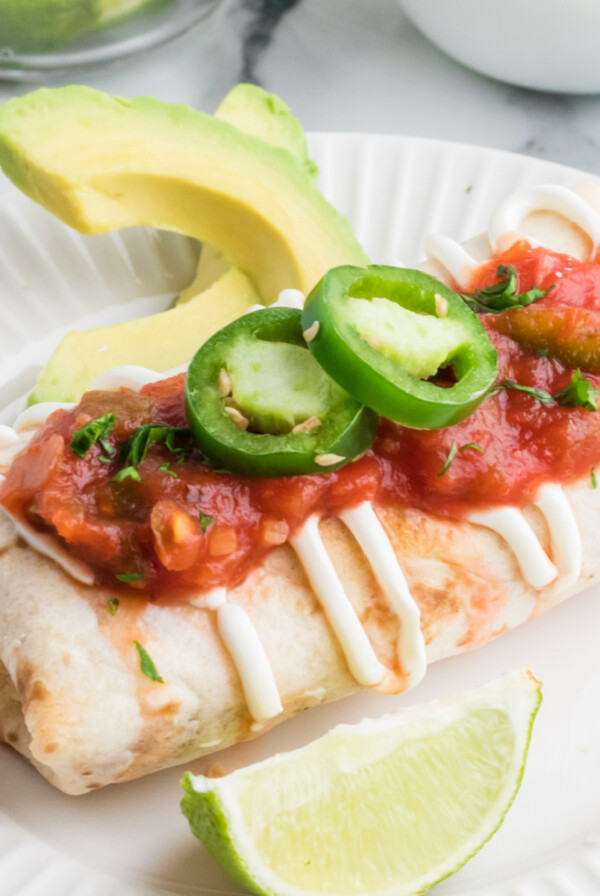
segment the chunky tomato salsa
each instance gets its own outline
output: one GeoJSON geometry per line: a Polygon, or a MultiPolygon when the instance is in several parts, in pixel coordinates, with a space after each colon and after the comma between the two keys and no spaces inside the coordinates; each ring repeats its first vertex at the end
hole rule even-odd
{"type": "Polygon", "coordinates": [[[469,418],[449,428],[428,431],[414,430],[381,419],[376,440],[366,455],[333,473],[280,478],[244,477],[211,467],[186,434],[183,375],[134,391],[88,392],[75,409],[54,412],[11,467],[0,489],[0,502],[41,531],[54,532],[70,551],[93,567],[98,581],[137,588],[151,595],[175,598],[180,593],[239,583],[271,548],[286,541],[309,515],[334,516],[340,509],[371,499],[375,504],[412,507],[459,519],[475,508],[503,504],[525,505],[544,481],[569,482],[587,473],[600,461],[600,413],[594,410],[595,389],[600,389],[600,267],[541,249],[519,245],[481,267],[471,287],[471,292],[496,282],[498,264],[515,266],[520,294],[535,287],[547,293],[529,306],[480,316],[499,355],[498,386],[469,418]],[[123,474],[123,444],[149,422],[176,428],[169,439],[149,440],[143,460],[123,474]],[[71,447],[74,434],[88,423],[109,414],[115,416],[110,432],[79,456],[71,447]],[[552,398],[571,385],[580,369],[592,403],[560,402],[552,398]]]}

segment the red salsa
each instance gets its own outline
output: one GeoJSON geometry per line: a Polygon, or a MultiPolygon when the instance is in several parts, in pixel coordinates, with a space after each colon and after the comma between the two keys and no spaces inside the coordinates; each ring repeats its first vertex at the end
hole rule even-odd
{"type": "MultiPolygon", "coordinates": [[[[600,413],[548,403],[520,391],[505,388],[486,400],[471,417],[450,428],[429,431],[411,430],[382,419],[374,446],[360,459],[333,473],[275,479],[243,477],[210,468],[198,452],[172,452],[165,444],[151,443],[135,478],[113,479],[122,464],[108,462],[100,444],[94,444],[81,458],[69,448],[74,432],[90,421],[111,412],[117,421],[106,441],[115,453],[139,426],[151,422],[186,427],[182,375],[145,387],[140,391],[88,392],[74,410],[54,412],[13,464],[0,488],[0,502],[11,512],[27,519],[36,529],[55,533],[72,553],[93,567],[97,580],[115,586],[122,581],[148,594],[176,599],[180,594],[240,583],[272,547],[284,543],[309,515],[335,516],[341,509],[369,499],[380,505],[412,507],[459,519],[475,507],[528,503],[544,481],[572,482],[600,461],[600,413]]],[[[499,354],[499,384],[507,379],[555,394],[570,382],[577,366],[596,389],[600,386],[600,283],[600,266],[519,244],[480,268],[470,290],[495,282],[498,263],[516,266],[519,293],[535,287],[552,290],[528,308],[482,315],[482,321],[499,354]],[[583,354],[580,335],[585,334],[583,354]]]]}

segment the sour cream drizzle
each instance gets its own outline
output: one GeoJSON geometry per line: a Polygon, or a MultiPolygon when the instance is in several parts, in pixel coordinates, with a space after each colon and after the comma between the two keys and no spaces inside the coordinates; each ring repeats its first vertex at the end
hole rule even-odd
{"type": "Polygon", "coordinates": [[[272,669],[263,646],[249,617],[242,607],[233,603],[224,603],[217,609],[217,618],[220,635],[233,660],[239,675],[249,711],[255,721],[262,722],[274,717],[283,711],[282,705],[272,669]]]}
{"type": "Polygon", "coordinates": [[[481,262],[474,259],[459,242],[444,234],[435,234],[427,237],[425,244],[425,249],[428,256],[436,261],[448,271],[456,284],[461,288],[467,288],[475,271],[480,267],[481,262]]]}
{"type": "Polygon", "coordinates": [[[20,537],[31,547],[36,551],[54,561],[60,566],[74,579],[86,585],[94,585],[94,575],[91,569],[84,563],[71,556],[52,535],[37,532],[28,522],[19,518],[4,509],[2,510],[10,517],[20,537]]]}
{"type": "MultiPolygon", "coordinates": [[[[488,232],[488,236],[492,252],[498,252],[509,237],[511,243],[518,239],[528,242],[532,246],[540,245],[535,239],[519,230],[524,219],[530,214],[542,211],[552,211],[572,222],[587,234],[591,242],[591,258],[595,257],[600,241],[600,216],[593,207],[575,192],[565,187],[556,185],[543,185],[524,189],[510,194],[498,207],[491,217],[488,232]]],[[[460,289],[467,289],[473,274],[482,263],[474,258],[455,240],[445,235],[432,235],[425,241],[426,254],[445,268],[460,289]]]]}
{"type": "Polygon", "coordinates": [[[488,234],[493,253],[498,250],[501,242],[507,235],[515,236],[534,245],[538,245],[531,237],[518,231],[522,221],[530,214],[541,211],[552,211],[562,216],[576,225],[588,235],[592,244],[591,258],[595,256],[600,240],[600,217],[590,204],[576,193],[566,187],[557,185],[547,185],[527,188],[510,194],[498,207],[490,219],[488,234]]]}
{"type": "Polygon", "coordinates": [[[50,415],[57,410],[69,410],[75,407],[75,403],[69,402],[43,402],[27,408],[20,414],[15,422],[13,429],[18,434],[23,434],[27,432],[33,433],[44,424],[50,415]]]}
{"type": "Polygon", "coordinates": [[[310,583],[339,642],[351,672],[356,680],[364,686],[375,686],[383,679],[385,672],[384,668],[377,658],[364,629],[352,605],[349,600],[321,538],[319,530],[319,519],[315,516],[311,516],[297,534],[290,537],[290,543],[299,557],[310,583]]]}
{"type": "Polygon", "coordinates": [[[519,509],[512,507],[499,507],[483,512],[471,513],[468,518],[470,522],[490,529],[498,534],[506,542],[513,552],[518,563],[524,579],[534,588],[541,588],[547,585],[555,579],[558,573],[557,569],[547,556],[534,532],[519,509]]]}
{"type": "Polygon", "coordinates": [[[370,502],[364,502],[356,507],[340,512],[340,518],[350,530],[361,547],[383,592],[384,592],[401,624],[398,642],[398,661],[406,677],[409,687],[414,687],[423,679],[427,665],[424,640],[420,627],[420,614],[418,606],[413,599],[391,543],[370,502]]]}
{"type": "Polygon", "coordinates": [[[561,572],[560,587],[565,588],[569,587],[576,583],[580,576],[582,565],[582,544],[580,532],[574,514],[561,486],[551,483],[547,483],[542,486],[538,492],[535,503],[544,516],[550,533],[553,557],[561,572]]]}

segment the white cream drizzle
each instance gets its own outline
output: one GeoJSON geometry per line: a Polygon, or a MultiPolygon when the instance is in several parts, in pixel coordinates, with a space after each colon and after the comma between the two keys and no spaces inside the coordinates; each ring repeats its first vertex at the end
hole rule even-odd
{"type": "MultiPolygon", "coordinates": [[[[591,242],[591,258],[595,257],[600,241],[600,216],[594,208],[574,191],[560,185],[547,185],[527,188],[510,194],[492,214],[487,234],[493,253],[504,247],[508,237],[513,241],[520,238],[533,247],[539,245],[538,240],[518,230],[524,219],[530,214],[541,211],[552,211],[572,222],[587,234],[591,242]]],[[[473,258],[462,245],[452,238],[445,235],[431,235],[425,242],[426,254],[445,268],[460,289],[468,289],[473,274],[482,263],[473,258]]]]}
{"type": "Polygon", "coordinates": [[[147,368],[134,365],[123,365],[111,369],[97,377],[90,386],[89,390],[102,390],[111,391],[126,388],[138,391],[145,386],[166,378],[172,374],[168,373],[158,373],[147,368]]]}
{"type": "Polygon", "coordinates": [[[561,573],[559,584],[561,589],[569,587],[577,582],[581,573],[582,563],[582,541],[578,525],[571,507],[561,486],[551,483],[545,483],[538,492],[535,503],[544,516],[550,533],[553,557],[561,573]]]}
{"type": "Polygon", "coordinates": [[[471,513],[468,518],[470,522],[490,529],[498,534],[506,542],[513,552],[526,582],[536,589],[541,588],[549,584],[556,578],[558,571],[543,549],[537,537],[522,513],[518,508],[506,506],[480,512],[471,513]]]}
{"type": "Polygon", "coordinates": [[[503,237],[513,234],[534,246],[539,244],[530,237],[518,231],[522,221],[530,214],[541,211],[552,211],[562,216],[576,225],[588,235],[592,244],[591,258],[595,256],[600,240],[600,215],[579,195],[566,187],[557,185],[545,185],[530,187],[510,194],[498,207],[491,217],[488,232],[492,251],[496,252],[503,237]]]}
{"type": "Polygon", "coordinates": [[[26,521],[18,518],[3,507],[4,512],[10,517],[20,537],[34,550],[54,561],[60,566],[74,579],[86,585],[94,585],[94,575],[92,570],[84,563],[73,557],[69,553],[54,536],[38,532],[26,521]]]}
{"type": "Polygon", "coordinates": [[[425,243],[425,250],[428,256],[436,261],[447,270],[456,284],[463,289],[467,289],[476,270],[481,266],[481,262],[473,258],[462,245],[452,238],[443,234],[434,234],[427,237],[425,243]]]}
{"type": "Polygon", "coordinates": [[[300,290],[290,288],[285,289],[280,292],[276,301],[269,306],[261,304],[255,304],[251,306],[246,310],[245,314],[251,313],[259,310],[263,310],[267,307],[272,308],[280,307],[289,308],[294,308],[298,310],[302,310],[304,306],[305,296],[300,290]]]}
{"type": "Polygon", "coordinates": [[[374,575],[400,621],[400,632],[398,642],[398,661],[408,680],[408,687],[414,687],[424,678],[427,664],[424,639],[420,626],[420,611],[411,594],[391,543],[370,502],[365,502],[355,507],[341,512],[339,516],[355,537],[368,560],[374,575]]]}
{"type": "Polygon", "coordinates": [[[239,605],[232,603],[223,603],[217,611],[218,628],[222,639],[233,660],[239,675],[249,711],[255,721],[262,722],[274,717],[283,711],[278,689],[270,664],[258,635],[248,615],[239,605]]]}
{"type": "Polygon", "coordinates": [[[290,543],[299,557],[310,583],[339,642],[349,667],[354,677],[360,684],[371,687],[380,683],[386,671],[379,661],[352,605],[349,600],[321,538],[319,530],[319,519],[312,515],[298,532],[290,537],[290,543]]]}
{"type": "Polygon", "coordinates": [[[44,424],[52,413],[58,410],[69,410],[76,406],[74,402],[43,402],[27,408],[18,416],[13,427],[14,431],[18,434],[29,432],[32,434],[44,424]]]}

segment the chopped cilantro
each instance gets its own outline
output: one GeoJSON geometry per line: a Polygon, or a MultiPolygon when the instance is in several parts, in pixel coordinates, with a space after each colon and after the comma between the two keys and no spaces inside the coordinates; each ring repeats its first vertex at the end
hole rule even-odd
{"type": "Polygon", "coordinates": [[[94,444],[98,443],[106,456],[111,457],[115,454],[115,449],[107,440],[111,433],[116,423],[116,416],[111,413],[92,420],[73,432],[70,448],[78,457],[83,458],[87,452],[94,444]]]}
{"type": "Polygon", "coordinates": [[[473,188],[473,184],[471,184],[467,186],[465,191],[468,195],[472,190],[473,188]]]}
{"type": "Polygon", "coordinates": [[[177,473],[171,470],[169,462],[166,462],[159,466],[159,471],[160,471],[175,478],[179,478],[177,473]]]}
{"type": "Polygon", "coordinates": [[[548,355],[548,349],[536,349],[535,353],[537,357],[547,357],[548,355]]]}
{"type": "Polygon", "coordinates": [[[588,411],[593,412],[598,410],[598,397],[600,390],[593,387],[590,381],[581,376],[580,370],[576,370],[569,384],[554,395],[544,390],[523,385],[507,379],[498,389],[512,389],[524,392],[544,403],[553,403],[568,407],[581,407],[588,411]]]}
{"type": "Polygon", "coordinates": [[[139,656],[140,664],[140,669],[143,674],[150,679],[158,683],[164,683],[164,679],[159,674],[153,661],[148,653],[141,643],[136,640],[134,642],[139,656]]]}
{"type": "Polygon", "coordinates": [[[135,582],[143,580],[145,576],[143,572],[131,572],[133,573],[117,574],[115,576],[118,580],[125,583],[135,582]]]}
{"type": "Polygon", "coordinates": [[[468,449],[476,450],[481,453],[483,452],[483,448],[477,443],[467,443],[459,447],[459,451],[464,451],[468,449]]]}
{"type": "Polygon", "coordinates": [[[544,403],[552,403],[554,400],[551,394],[535,387],[531,387],[517,383],[514,381],[506,379],[499,389],[510,389],[523,392],[535,398],[544,403]]]}
{"type": "Polygon", "coordinates": [[[118,598],[111,598],[107,604],[107,608],[110,614],[113,616],[116,614],[119,608],[120,602],[118,598]]]}
{"type": "Polygon", "coordinates": [[[591,485],[593,489],[597,489],[597,481],[596,476],[595,469],[593,466],[590,471],[591,485]]]}
{"type": "Polygon", "coordinates": [[[448,455],[441,469],[436,476],[441,476],[445,474],[448,470],[458,451],[458,447],[456,442],[454,441],[451,447],[448,455]]]}
{"type": "Polygon", "coordinates": [[[477,290],[473,294],[463,295],[462,297],[472,310],[478,313],[497,313],[512,308],[523,308],[542,298],[555,287],[552,285],[545,290],[541,290],[535,287],[521,294],[517,294],[518,281],[517,272],[514,266],[499,265],[495,276],[499,278],[498,282],[487,287],[477,290]]]}
{"type": "Polygon", "coordinates": [[[164,444],[170,452],[178,455],[178,459],[192,448],[191,430],[186,427],[174,427],[164,424],[149,423],[138,427],[122,447],[121,455],[124,462],[128,465],[135,467],[139,466],[145,458],[150,444],[155,443],[164,444]],[[183,445],[177,445],[177,440],[185,440],[183,445]]]}
{"type": "Polygon", "coordinates": [[[132,466],[126,466],[118,473],[113,477],[112,476],[112,481],[120,483],[129,478],[130,478],[137,482],[141,482],[141,477],[138,471],[132,466]]]}
{"type": "Polygon", "coordinates": [[[593,387],[590,381],[581,376],[580,370],[576,370],[570,383],[554,396],[554,400],[561,405],[569,407],[582,407],[589,411],[598,411],[598,396],[600,390],[593,387]]]}
{"type": "Polygon", "coordinates": [[[442,476],[447,472],[456,456],[459,451],[461,452],[470,449],[475,450],[479,452],[483,452],[483,448],[477,443],[467,443],[459,447],[454,440],[451,447],[448,455],[441,469],[436,476],[442,476]]]}
{"type": "Polygon", "coordinates": [[[202,532],[205,533],[210,525],[214,522],[214,517],[210,515],[203,513],[201,510],[199,513],[199,519],[202,532]]]}

